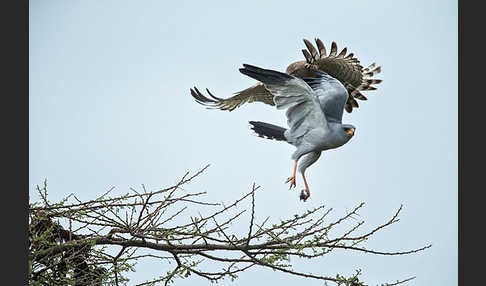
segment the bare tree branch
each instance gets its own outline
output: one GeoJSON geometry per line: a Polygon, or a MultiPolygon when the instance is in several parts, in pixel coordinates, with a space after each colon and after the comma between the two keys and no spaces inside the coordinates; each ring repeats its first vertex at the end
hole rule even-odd
{"type": "MultiPolygon", "coordinates": [[[[113,187],[94,200],[83,202],[71,194],[59,203],[48,202],[46,180],[43,187],[37,186],[42,201],[30,204],[29,215],[29,282],[50,285],[123,285],[128,281],[125,275],[139,259],[151,258],[166,262],[176,262],[176,267],[164,274],[138,285],[170,284],[177,278],[182,279],[193,274],[209,281],[217,281],[227,278],[236,279],[238,274],[252,267],[264,267],[292,275],[348,286],[366,285],[358,280],[361,271],[350,277],[305,272],[293,269],[291,262],[299,258],[316,258],[329,254],[334,248],[385,256],[413,254],[428,249],[431,245],[403,251],[368,250],[364,245],[376,232],[399,221],[398,216],[404,206],[400,206],[392,218],[364,233],[357,233],[365,221],[359,221],[346,229],[339,235],[335,235],[335,227],[354,217],[365,203],[358,204],[352,211],[328,222],[332,209],[321,206],[268,226],[269,217],[258,223],[255,193],[260,187],[253,183],[252,190],[226,206],[204,201],[205,192],[186,192],[182,187],[204,172],[209,165],[192,175],[188,171],[174,186],[149,192],[143,184],[141,192],[131,188],[129,193],[119,196],[107,197],[113,193],[113,187]],[[235,207],[246,202],[251,204],[247,234],[232,233],[232,227],[246,212],[235,207]],[[192,206],[204,206],[210,214],[194,216],[187,215],[192,206]],[[147,254],[136,255],[138,250],[146,250],[147,254]]],[[[387,285],[397,285],[410,281],[412,277],[387,285]]]]}

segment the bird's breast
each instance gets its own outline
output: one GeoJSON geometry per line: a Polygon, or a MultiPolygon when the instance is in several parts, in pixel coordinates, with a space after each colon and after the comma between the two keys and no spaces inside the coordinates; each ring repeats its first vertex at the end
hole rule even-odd
{"type": "Polygon", "coordinates": [[[331,130],[322,129],[318,129],[308,133],[305,137],[304,140],[309,143],[315,146],[317,150],[325,150],[337,148],[345,144],[346,140],[331,130]]]}

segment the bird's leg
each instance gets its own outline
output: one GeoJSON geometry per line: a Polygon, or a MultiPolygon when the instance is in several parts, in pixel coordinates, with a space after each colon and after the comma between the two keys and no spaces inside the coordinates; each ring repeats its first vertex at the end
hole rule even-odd
{"type": "Polygon", "coordinates": [[[302,173],[303,181],[304,179],[305,189],[302,190],[300,195],[300,199],[304,201],[305,202],[310,196],[310,191],[306,180],[305,175],[306,174],[302,173]]]}
{"type": "Polygon", "coordinates": [[[293,186],[295,189],[296,185],[296,176],[297,164],[298,160],[295,160],[294,168],[293,173],[294,174],[290,177],[286,179],[285,183],[289,183],[290,181],[290,184],[289,191],[293,186]]]}

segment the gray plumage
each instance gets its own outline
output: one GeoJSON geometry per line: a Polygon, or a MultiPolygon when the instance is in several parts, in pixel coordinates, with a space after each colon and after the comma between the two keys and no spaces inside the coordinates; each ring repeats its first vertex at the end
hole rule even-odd
{"type": "MultiPolygon", "coordinates": [[[[296,162],[305,155],[299,166],[299,171],[302,175],[306,184],[306,191],[309,193],[304,174],[306,169],[318,160],[322,151],[339,147],[348,142],[354,134],[355,127],[348,124],[342,124],[343,111],[349,96],[348,92],[341,82],[328,74],[318,70],[314,70],[316,77],[312,78],[299,78],[288,74],[244,64],[240,72],[263,83],[266,89],[272,94],[276,108],[280,110],[285,109],[289,129],[285,130],[283,134],[287,142],[297,147],[291,158],[296,162]]],[[[280,127],[266,123],[267,125],[259,123],[258,128],[260,136],[268,138],[275,137],[275,130],[280,127]]],[[[334,54],[335,49],[331,49],[331,54],[334,54]]],[[[295,173],[293,178],[295,186],[295,173]]]]}
{"type": "Polygon", "coordinates": [[[287,124],[289,128],[283,133],[288,142],[298,148],[291,158],[295,160],[312,151],[336,148],[346,143],[352,137],[346,136],[341,123],[344,108],[348,95],[347,91],[339,81],[321,71],[315,71],[319,77],[301,79],[278,71],[268,70],[245,64],[240,72],[263,83],[268,90],[274,95],[274,101],[277,109],[286,109],[287,124]]]}

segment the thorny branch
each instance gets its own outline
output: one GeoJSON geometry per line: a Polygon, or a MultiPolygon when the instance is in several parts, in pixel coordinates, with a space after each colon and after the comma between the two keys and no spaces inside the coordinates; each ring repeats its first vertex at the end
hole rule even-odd
{"type": "MultiPolygon", "coordinates": [[[[365,204],[359,204],[350,212],[332,221],[325,223],[332,210],[321,206],[266,227],[269,217],[257,224],[255,192],[261,187],[253,184],[251,191],[227,206],[203,201],[204,192],[189,193],[180,188],[207,170],[209,164],[191,176],[187,173],[175,185],[161,190],[149,191],[142,184],[142,193],[133,189],[125,195],[109,197],[114,187],[94,200],[83,202],[72,194],[59,203],[48,202],[46,181],[43,187],[36,186],[42,201],[29,206],[29,285],[123,285],[128,281],[124,274],[131,270],[139,259],[149,258],[167,262],[174,261],[176,266],[165,274],[138,285],[169,284],[177,278],[185,278],[192,274],[211,281],[218,281],[225,278],[235,279],[242,272],[254,266],[264,267],[290,274],[347,286],[365,285],[357,279],[362,270],[348,278],[339,275],[329,276],[317,273],[308,273],[292,269],[291,259],[300,258],[314,259],[325,255],[335,249],[342,249],[378,255],[405,255],[428,249],[431,245],[405,251],[386,251],[367,249],[362,245],[378,231],[399,221],[398,217],[402,207],[386,222],[360,234],[355,234],[364,224],[363,220],[346,229],[341,235],[334,229],[353,218],[365,204]],[[249,224],[241,234],[230,229],[246,211],[237,211],[237,205],[249,200],[250,205],[249,224]],[[209,214],[187,215],[188,209],[194,205],[203,206],[209,210],[209,214]],[[139,254],[143,250],[148,253],[139,254]]],[[[383,285],[391,286],[405,283],[414,277],[383,285]]]]}

